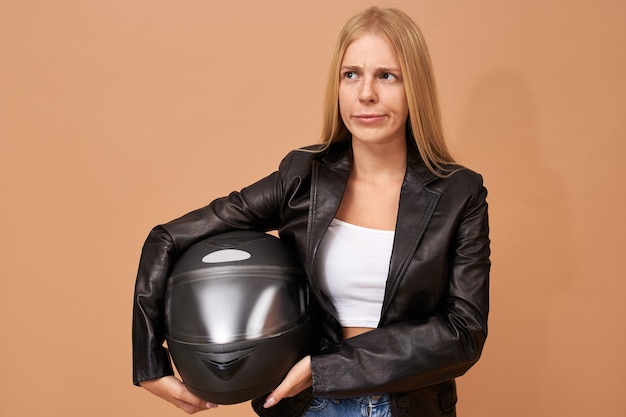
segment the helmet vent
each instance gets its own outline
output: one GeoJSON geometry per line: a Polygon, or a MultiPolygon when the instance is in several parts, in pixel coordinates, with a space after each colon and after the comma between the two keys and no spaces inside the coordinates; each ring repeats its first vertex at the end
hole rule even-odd
{"type": "Polygon", "coordinates": [[[236,249],[223,249],[208,254],[202,258],[202,263],[218,263],[240,261],[246,260],[251,258],[251,254],[245,251],[236,249]]]}
{"type": "Polygon", "coordinates": [[[211,371],[215,376],[224,381],[230,380],[246,362],[256,348],[247,349],[233,352],[219,353],[201,352],[197,350],[196,354],[209,371],[211,371]]]}

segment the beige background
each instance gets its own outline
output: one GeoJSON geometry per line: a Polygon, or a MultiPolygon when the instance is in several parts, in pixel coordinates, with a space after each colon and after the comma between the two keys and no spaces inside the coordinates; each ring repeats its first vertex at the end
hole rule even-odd
{"type": "MultiPolygon", "coordinates": [[[[149,229],[271,172],[289,149],[318,141],[323,87],[333,42],[346,18],[372,3],[355,1],[232,1],[96,0],[20,1],[0,0],[0,99],[1,293],[0,307],[0,416],[180,416],[184,413],[131,385],[130,322],[134,279],[140,247],[149,229]]],[[[459,381],[459,414],[464,417],[591,416],[626,416],[623,394],[626,361],[624,245],[626,90],[626,7],[622,1],[408,0],[380,2],[405,9],[422,26],[432,51],[451,148],[459,160],[484,174],[490,193],[493,257],[491,333],[481,362],[459,381]]],[[[214,416],[251,416],[247,403],[207,412],[214,416]]]]}

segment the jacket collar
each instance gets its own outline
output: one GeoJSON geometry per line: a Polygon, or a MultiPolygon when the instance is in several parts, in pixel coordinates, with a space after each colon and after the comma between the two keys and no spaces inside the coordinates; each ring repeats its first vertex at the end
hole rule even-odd
{"type": "MultiPolygon", "coordinates": [[[[401,191],[399,208],[386,291],[381,318],[382,321],[410,261],[415,252],[436,207],[440,194],[427,188],[427,184],[438,178],[425,167],[414,141],[408,141],[407,169],[401,191]]],[[[330,145],[328,149],[319,155],[312,168],[311,201],[309,212],[308,234],[308,271],[314,276],[316,253],[320,242],[337,211],[348,180],[352,156],[351,142],[347,140],[339,143],[330,145]]]]}
{"type": "MultiPolygon", "coordinates": [[[[351,141],[348,139],[337,143],[331,144],[325,151],[321,152],[317,159],[322,164],[333,170],[349,171],[351,165],[352,153],[351,141]]],[[[407,139],[407,177],[405,181],[410,180],[419,183],[425,184],[437,179],[438,177],[429,170],[424,163],[420,155],[415,140],[407,139]]]]}

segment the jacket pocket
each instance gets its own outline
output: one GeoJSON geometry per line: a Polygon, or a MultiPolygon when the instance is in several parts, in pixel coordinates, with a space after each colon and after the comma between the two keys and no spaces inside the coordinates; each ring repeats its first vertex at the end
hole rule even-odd
{"type": "Polygon", "coordinates": [[[401,394],[393,395],[392,407],[393,415],[399,417],[455,417],[457,398],[455,380],[451,380],[422,389],[401,394]]]}
{"type": "Polygon", "coordinates": [[[438,386],[439,402],[441,408],[446,414],[454,410],[456,405],[457,401],[456,385],[454,380],[445,382],[438,386]]]}

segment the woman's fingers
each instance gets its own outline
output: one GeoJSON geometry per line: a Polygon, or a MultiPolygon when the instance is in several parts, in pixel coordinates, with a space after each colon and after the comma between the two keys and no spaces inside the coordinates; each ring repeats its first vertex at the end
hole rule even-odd
{"type": "Polygon", "coordinates": [[[173,404],[187,413],[192,414],[201,411],[217,407],[217,405],[206,401],[196,396],[188,390],[186,386],[179,380],[171,375],[165,377],[141,382],[140,385],[153,394],[173,404]]]}
{"type": "Polygon", "coordinates": [[[294,396],[312,385],[311,361],[310,356],[306,356],[293,366],[286,377],[281,383],[267,398],[264,404],[265,409],[274,405],[286,397],[294,396]]]}
{"type": "Polygon", "coordinates": [[[217,407],[217,405],[206,401],[196,396],[189,391],[184,384],[177,380],[176,381],[178,386],[175,388],[174,395],[175,400],[174,405],[180,408],[187,413],[190,414],[208,409],[217,407]]]}

